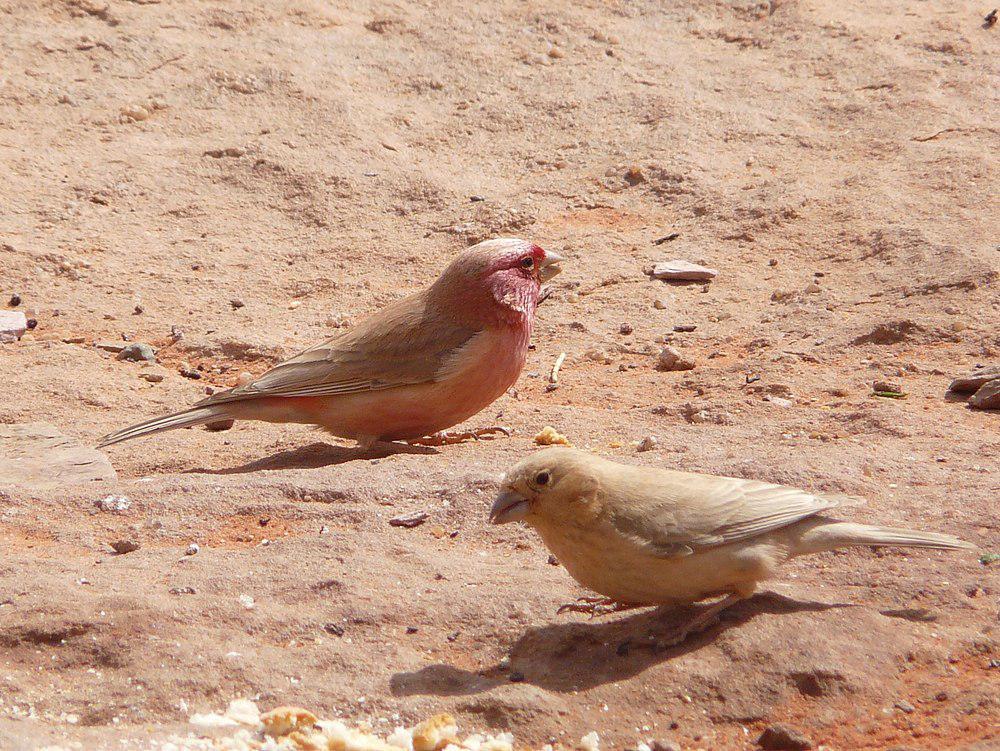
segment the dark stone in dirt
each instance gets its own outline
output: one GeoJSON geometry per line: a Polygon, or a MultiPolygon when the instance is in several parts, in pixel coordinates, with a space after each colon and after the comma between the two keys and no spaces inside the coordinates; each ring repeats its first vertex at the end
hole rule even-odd
{"type": "Polygon", "coordinates": [[[986,383],[973,394],[968,403],[971,408],[978,409],[991,410],[996,409],[1000,409],[1000,377],[986,383]]]}
{"type": "Polygon", "coordinates": [[[140,545],[138,542],[129,540],[120,540],[111,543],[110,545],[116,554],[122,555],[133,552],[139,549],[140,545]]]}
{"type": "Polygon", "coordinates": [[[775,724],[765,729],[757,741],[758,745],[767,751],[805,751],[812,748],[812,741],[797,729],[784,724],[775,724]]]}
{"type": "Polygon", "coordinates": [[[973,393],[977,391],[988,382],[996,379],[1000,379],[1000,365],[995,365],[991,366],[981,366],[974,369],[967,375],[954,379],[949,386],[949,391],[960,393],[973,393]]]}
{"type": "Polygon", "coordinates": [[[418,512],[399,516],[390,519],[389,524],[394,527],[413,528],[419,526],[425,522],[430,515],[426,512],[418,512]]]}
{"type": "Polygon", "coordinates": [[[327,623],[322,627],[326,633],[340,637],[344,636],[345,630],[341,625],[334,623],[327,623]]]}

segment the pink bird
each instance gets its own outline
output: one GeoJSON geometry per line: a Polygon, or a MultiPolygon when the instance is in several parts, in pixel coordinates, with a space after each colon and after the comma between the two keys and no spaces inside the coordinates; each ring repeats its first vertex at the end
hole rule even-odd
{"type": "Polygon", "coordinates": [[[524,240],[503,238],[484,241],[460,253],[431,286],[392,303],[342,333],[283,362],[250,383],[214,395],[185,410],[140,423],[101,438],[99,447],[171,429],[236,420],[313,424],[337,436],[356,440],[366,448],[377,442],[421,438],[452,427],[486,408],[515,383],[524,365],[542,283],[558,273],[561,256],[524,240]]]}

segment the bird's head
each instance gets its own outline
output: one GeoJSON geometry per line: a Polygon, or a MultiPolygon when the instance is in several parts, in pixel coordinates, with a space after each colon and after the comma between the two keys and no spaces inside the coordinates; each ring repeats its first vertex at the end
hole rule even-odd
{"type": "Polygon", "coordinates": [[[582,451],[563,447],[554,447],[539,451],[522,460],[509,470],[501,482],[500,490],[490,512],[490,521],[495,524],[523,521],[533,526],[580,524],[594,519],[601,514],[601,505],[597,495],[600,485],[597,469],[600,459],[582,451]]]}
{"type": "Polygon", "coordinates": [[[510,238],[499,238],[485,241],[466,249],[453,260],[435,284],[435,288],[457,300],[464,300],[484,314],[491,314],[504,320],[532,318],[539,299],[541,285],[560,271],[559,263],[564,260],[561,256],[522,239],[510,238]]]}

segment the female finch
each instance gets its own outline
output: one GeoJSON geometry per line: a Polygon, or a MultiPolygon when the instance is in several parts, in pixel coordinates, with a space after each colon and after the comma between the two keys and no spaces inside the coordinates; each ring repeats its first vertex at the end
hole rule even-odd
{"type": "Polygon", "coordinates": [[[752,595],[759,582],[774,576],[779,565],[792,557],[852,546],[903,546],[948,550],[974,547],[949,535],[839,521],[823,514],[845,499],[758,481],[619,464],[579,450],[550,447],[521,460],[506,475],[489,517],[496,525],[520,520],[536,528],[547,546],[578,582],[603,596],[559,608],[595,614],[651,605],[684,606],[708,598],[725,596],[675,633],[666,643],[679,643],[690,633],[707,627],[724,608],[752,595]]]}
{"type": "Polygon", "coordinates": [[[171,429],[234,420],[254,420],[314,424],[337,436],[354,439],[367,447],[375,442],[419,438],[448,428],[483,410],[513,385],[524,366],[541,284],[559,272],[560,255],[520,239],[492,239],[469,248],[457,256],[430,287],[387,305],[350,329],[283,362],[250,383],[214,395],[185,410],[140,423],[101,438],[99,447],[171,429]]]}

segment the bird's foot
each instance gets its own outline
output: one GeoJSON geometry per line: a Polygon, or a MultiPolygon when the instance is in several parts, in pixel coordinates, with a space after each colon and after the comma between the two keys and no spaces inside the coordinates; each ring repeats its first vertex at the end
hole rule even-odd
{"type": "Polygon", "coordinates": [[[642,606],[620,602],[606,597],[580,597],[574,602],[561,605],[557,610],[557,615],[567,612],[577,612],[589,614],[592,618],[613,613],[636,608],[642,606]]]}
{"type": "Polygon", "coordinates": [[[439,446],[459,444],[469,440],[491,440],[503,435],[508,437],[512,435],[512,429],[501,426],[489,426],[468,431],[440,432],[433,435],[407,441],[410,445],[431,446],[439,446]]]}

